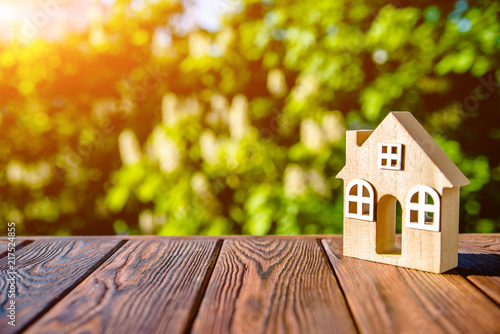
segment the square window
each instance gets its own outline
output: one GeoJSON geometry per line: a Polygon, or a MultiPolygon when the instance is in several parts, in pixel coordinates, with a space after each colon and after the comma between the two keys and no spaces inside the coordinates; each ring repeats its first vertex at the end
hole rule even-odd
{"type": "Polygon", "coordinates": [[[380,169],[401,170],[402,168],[403,156],[402,158],[403,148],[402,144],[379,143],[378,166],[380,169]]]}

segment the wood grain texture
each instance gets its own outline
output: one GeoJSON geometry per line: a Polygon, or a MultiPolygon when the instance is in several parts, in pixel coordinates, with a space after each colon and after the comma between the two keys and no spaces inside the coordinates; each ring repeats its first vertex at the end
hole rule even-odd
{"type": "MultiPolygon", "coordinates": [[[[6,255],[9,245],[10,242],[5,238],[6,239],[0,239],[0,258],[1,258],[6,255]]],[[[15,241],[16,249],[18,250],[23,247],[20,245],[26,242],[23,240],[16,239],[15,241]]]]}
{"type": "Polygon", "coordinates": [[[183,333],[192,321],[203,287],[204,281],[208,282],[207,274],[216,256],[219,243],[215,240],[151,240],[145,241],[135,240],[129,242],[117,252],[106,262],[36,323],[26,333],[149,333],[183,333]]]}
{"type": "Polygon", "coordinates": [[[459,265],[456,270],[479,288],[491,298],[500,304],[500,235],[494,236],[469,235],[467,236],[460,236],[459,243],[459,265]]]}
{"type": "Polygon", "coordinates": [[[470,251],[479,251],[479,253],[486,252],[489,254],[493,254],[500,255],[500,234],[460,234],[459,241],[459,246],[463,249],[470,251]]]}
{"type": "MultiPolygon", "coordinates": [[[[119,241],[96,240],[92,241],[82,239],[70,241],[36,241],[16,252],[16,270],[18,274],[16,283],[17,295],[15,299],[16,307],[16,327],[6,324],[9,320],[6,315],[7,295],[8,285],[5,279],[0,280],[0,332],[4,334],[16,332],[20,330],[39,314],[59,300],[63,295],[98,265],[100,260],[116,247],[119,241]]],[[[0,259],[0,272],[2,277],[7,277],[8,263],[8,257],[0,259]]]]}
{"type": "Polygon", "coordinates": [[[500,333],[500,308],[478,289],[464,278],[457,274],[434,274],[342,256],[342,241],[338,238],[322,240],[323,244],[336,273],[344,292],[360,333],[500,333]]]}
{"type": "Polygon", "coordinates": [[[223,247],[193,327],[193,333],[253,333],[351,333],[356,331],[341,290],[317,240],[294,240],[265,238],[253,239],[241,239],[225,240],[223,247]]]}
{"type": "MultiPolygon", "coordinates": [[[[0,240],[0,259],[6,256],[8,251],[9,245],[9,241],[5,239],[4,240],[0,240]]],[[[30,243],[32,242],[24,239],[17,239],[16,238],[15,243],[16,252],[20,251],[21,249],[30,243]]]]}
{"type": "MultiPolygon", "coordinates": [[[[124,240],[128,241],[129,240],[193,240],[194,237],[197,240],[218,240],[241,239],[265,239],[270,237],[268,236],[258,236],[241,234],[239,235],[220,235],[216,236],[210,235],[184,236],[169,236],[147,235],[111,235],[104,237],[107,239],[123,241],[124,240]]],[[[21,236],[17,239],[29,240],[33,241],[38,240],[53,240],[55,236],[21,236]]],[[[309,239],[314,240],[324,238],[325,234],[309,234],[307,235],[300,235],[300,239],[309,239]]],[[[273,235],[272,239],[297,239],[297,235],[273,235]]],[[[57,240],[74,240],[81,239],[81,236],[56,236],[57,240]]],[[[104,236],[85,236],[85,239],[92,239],[101,240],[104,236]]],[[[0,241],[7,241],[6,237],[0,237],[0,241]]]]}
{"type": "Polygon", "coordinates": [[[459,188],[470,183],[467,179],[414,117],[408,112],[390,112],[374,131],[368,130],[346,131],[346,164],[336,177],[344,180],[344,244],[343,254],[347,256],[431,272],[442,273],[457,266],[459,203],[459,188]],[[402,206],[402,233],[401,248],[397,247],[395,240],[396,212],[397,200],[402,206]],[[427,202],[426,195],[432,196],[432,202],[427,202]],[[432,217],[426,213],[433,212],[432,217]]]}

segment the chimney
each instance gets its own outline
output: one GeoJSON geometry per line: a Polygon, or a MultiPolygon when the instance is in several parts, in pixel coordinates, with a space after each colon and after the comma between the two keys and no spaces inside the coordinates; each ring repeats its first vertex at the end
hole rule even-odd
{"type": "Polygon", "coordinates": [[[369,137],[373,132],[375,130],[348,130],[350,131],[346,131],[346,144],[348,148],[351,144],[356,144],[358,147],[362,145],[369,137]]]}
{"type": "Polygon", "coordinates": [[[374,130],[347,130],[346,133],[346,166],[337,174],[336,178],[344,179],[344,173],[346,172],[346,168],[350,168],[347,166],[352,164],[348,160],[355,161],[358,159],[358,155],[357,151],[360,146],[367,140],[374,130]]]}

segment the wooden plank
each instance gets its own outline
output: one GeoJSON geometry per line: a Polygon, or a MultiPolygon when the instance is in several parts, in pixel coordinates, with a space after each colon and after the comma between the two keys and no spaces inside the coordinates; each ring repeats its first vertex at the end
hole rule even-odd
{"type": "MultiPolygon", "coordinates": [[[[270,237],[268,236],[238,235],[221,235],[215,236],[211,235],[187,236],[168,236],[146,235],[111,235],[106,237],[106,239],[131,240],[193,240],[194,237],[197,240],[215,240],[238,239],[265,239],[270,237]]],[[[87,239],[102,239],[102,236],[58,236],[57,239],[72,240],[84,238],[87,239]]],[[[42,240],[53,239],[53,236],[21,236],[17,238],[22,238],[25,240],[42,240]]],[[[314,240],[323,238],[327,235],[300,235],[300,239],[309,239],[314,240]]],[[[296,239],[298,235],[274,235],[271,237],[278,239],[296,239]]],[[[0,240],[7,240],[6,237],[0,237],[0,240]]],[[[330,235],[334,237],[338,235],[330,235]]]]}
{"type": "MultiPolygon", "coordinates": [[[[15,268],[17,272],[17,278],[15,286],[18,292],[15,299],[16,311],[16,318],[15,327],[8,325],[8,321],[6,308],[8,303],[7,292],[10,286],[5,279],[0,280],[0,327],[3,334],[18,332],[31,321],[37,317],[47,308],[55,303],[87,275],[99,265],[101,260],[118,245],[120,241],[92,240],[85,240],[61,241],[55,240],[36,241],[16,252],[16,259],[15,268]]],[[[9,268],[8,257],[3,257],[0,261],[0,272],[2,277],[7,277],[7,272],[9,268]]]]}
{"type": "Polygon", "coordinates": [[[477,250],[477,251],[500,255],[500,234],[459,234],[459,246],[465,247],[469,250],[477,250]]]}
{"type": "Polygon", "coordinates": [[[4,241],[0,241],[0,254],[2,254],[7,251],[8,246],[8,242],[4,241]]]}
{"type": "MultiPolygon", "coordinates": [[[[7,251],[9,247],[9,241],[5,239],[1,240],[0,241],[0,259],[6,256],[7,256],[7,251]]],[[[17,239],[16,237],[15,244],[16,252],[19,251],[24,247],[31,242],[27,240],[23,239],[17,239]]]]}
{"type": "Polygon", "coordinates": [[[494,236],[486,236],[476,235],[474,236],[460,236],[459,243],[459,265],[456,271],[464,276],[475,285],[479,288],[491,298],[500,304],[500,235],[494,236]]]}
{"type": "Polygon", "coordinates": [[[213,240],[136,240],[130,241],[103,264],[100,269],[91,275],[36,323],[28,329],[27,333],[71,332],[79,333],[182,333],[190,326],[201,297],[201,293],[208,280],[208,274],[215,261],[220,242],[213,240]]]}
{"type": "Polygon", "coordinates": [[[193,327],[193,333],[351,333],[356,330],[341,290],[317,240],[305,239],[277,239],[269,238],[225,240],[221,253],[193,327]]]}
{"type": "Polygon", "coordinates": [[[342,241],[339,237],[322,241],[342,287],[354,318],[361,333],[500,333],[500,308],[479,290],[464,278],[455,273],[435,274],[346,257],[342,256],[342,241]]]}

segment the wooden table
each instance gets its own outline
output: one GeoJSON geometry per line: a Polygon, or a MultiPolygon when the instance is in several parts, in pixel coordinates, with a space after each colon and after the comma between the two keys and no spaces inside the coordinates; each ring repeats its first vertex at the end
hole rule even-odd
{"type": "MultiPolygon", "coordinates": [[[[444,274],[439,275],[344,257],[341,250],[342,236],[244,237],[195,237],[191,238],[141,237],[47,237],[23,238],[16,252],[17,270],[16,327],[9,326],[5,310],[8,300],[6,279],[1,280],[0,333],[188,333],[391,333],[500,333],[500,235],[460,235],[459,267],[444,274]]],[[[2,277],[6,276],[7,264],[4,238],[0,243],[2,277]]]]}

